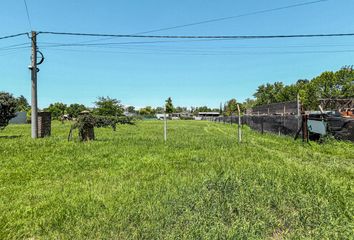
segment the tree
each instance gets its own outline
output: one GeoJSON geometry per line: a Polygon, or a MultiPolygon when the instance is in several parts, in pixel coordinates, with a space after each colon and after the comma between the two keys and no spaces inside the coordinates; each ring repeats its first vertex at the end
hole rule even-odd
{"type": "Polygon", "coordinates": [[[195,113],[202,112],[211,112],[212,110],[212,109],[206,106],[202,106],[200,107],[196,107],[193,112],[195,113]]]}
{"type": "Polygon", "coordinates": [[[111,98],[107,96],[108,97],[98,97],[98,99],[95,103],[96,107],[93,111],[94,114],[104,116],[119,116],[123,115],[124,110],[123,106],[120,102],[119,100],[111,98]]]}
{"type": "Polygon", "coordinates": [[[237,103],[236,99],[232,98],[234,99],[230,99],[226,104],[225,107],[224,112],[226,116],[230,116],[235,115],[233,114],[237,112],[237,103]]]}
{"type": "Polygon", "coordinates": [[[14,98],[12,94],[5,92],[0,92],[0,130],[3,130],[8,124],[10,119],[11,119],[16,116],[17,102],[15,98],[14,98]]]}
{"type": "Polygon", "coordinates": [[[288,101],[296,101],[298,95],[300,96],[300,100],[305,109],[309,110],[318,108],[319,99],[324,98],[334,99],[349,98],[354,98],[354,72],[352,66],[345,66],[336,72],[326,71],[311,80],[301,79],[294,84],[285,86],[283,83],[279,82],[272,84],[267,83],[259,86],[253,96],[257,99],[255,105],[260,105],[288,101]]]}
{"type": "Polygon", "coordinates": [[[135,107],[133,106],[128,106],[126,109],[127,112],[130,113],[135,113],[136,111],[135,112],[135,107]]]}
{"type": "Polygon", "coordinates": [[[155,112],[158,113],[164,113],[164,108],[162,107],[156,107],[155,112]]]}
{"type": "Polygon", "coordinates": [[[77,118],[81,112],[87,110],[87,106],[86,108],[83,104],[73,103],[75,104],[71,104],[67,107],[66,112],[68,114],[72,117],[75,118],[77,118]]]}
{"type": "Polygon", "coordinates": [[[174,109],[171,97],[169,97],[166,101],[165,107],[166,109],[166,113],[173,113],[174,111],[174,109]]]}
{"type": "Polygon", "coordinates": [[[341,97],[344,98],[354,98],[354,73],[353,66],[344,66],[343,68],[335,73],[336,78],[338,79],[341,85],[341,97]]]}
{"type": "Polygon", "coordinates": [[[57,102],[53,104],[51,104],[46,108],[43,110],[51,113],[52,119],[56,119],[59,120],[64,115],[67,108],[67,105],[63,103],[57,102]]]}
{"type": "Polygon", "coordinates": [[[174,112],[179,113],[186,112],[187,110],[187,108],[186,107],[182,107],[178,106],[174,108],[174,112]]]}
{"type": "Polygon", "coordinates": [[[16,98],[17,107],[17,111],[20,112],[27,112],[30,108],[30,106],[26,98],[22,95],[20,97],[16,98]]]}
{"type": "Polygon", "coordinates": [[[281,94],[284,88],[284,84],[281,82],[276,82],[273,84],[268,83],[265,85],[263,84],[259,86],[256,92],[253,96],[256,97],[256,105],[261,105],[273,103],[280,102],[284,99],[281,94]]]}
{"type": "Polygon", "coordinates": [[[246,99],[245,100],[242,105],[243,105],[244,109],[247,110],[245,109],[250,109],[255,106],[256,102],[256,101],[257,100],[248,98],[246,99]]]}
{"type": "Polygon", "coordinates": [[[151,106],[146,106],[145,108],[141,108],[139,111],[139,114],[142,115],[147,116],[151,116],[155,115],[156,112],[155,111],[151,106]]]}

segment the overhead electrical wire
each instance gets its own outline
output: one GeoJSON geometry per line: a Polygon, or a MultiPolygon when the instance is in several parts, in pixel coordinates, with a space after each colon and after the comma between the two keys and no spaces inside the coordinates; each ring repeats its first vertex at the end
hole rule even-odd
{"type": "MultiPolygon", "coordinates": [[[[276,38],[315,37],[323,37],[346,36],[350,36],[354,35],[354,34],[330,34],[302,35],[295,35],[263,36],[153,36],[139,35],[143,34],[160,31],[177,28],[179,28],[213,22],[217,21],[221,21],[229,19],[243,17],[258,14],[286,9],[291,8],[314,4],[322,2],[329,1],[330,0],[319,0],[307,2],[294,4],[286,6],[268,9],[251,12],[237,15],[219,18],[210,19],[203,21],[180,25],[164,28],[141,32],[137,34],[120,35],[118,34],[102,34],[80,33],[51,32],[38,32],[44,34],[70,35],[85,36],[108,37],[113,38],[117,37],[124,38],[122,37],[139,38],[173,38],[178,39],[185,38],[198,39],[200,41],[241,39],[271,38],[276,38]]],[[[26,0],[24,0],[28,21],[32,30],[32,26],[27,4],[26,0]]],[[[18,34],[1,37],[0,36],[0,40],[19,36],[24,35],[29,33],[22,33],[18,34]]],[[[76,44],[72,44],[62,44],[57,46],[76,46],[76,44]]]]}
{"type": "Polygon", "coordinates": [[[41,31],[39,31],[38,34],[64,35],[71,36],[76,36],[99,37],[104,37],[127,38],[152,38],[175,39],[262,39],[285,38],[306,38],[329,37],[339,37],[354,36],[354,33],[340,33],[318,34],[304,34],[282,35],[223,35],[206,36],[198,35],[145,35],[123,34],[111,34],[89,33],[65,32],[41,31]]]}
{"type": "MultiPolygon", "coordinates": [[[[263,39],[286,38],[305,38],[328,37],[341,37],[354,36],[354,33],[340,33],[318,34],[304,34],[282,35],[223,35],[208,36],[196,35],[143,35],[121,34],[112,34],[90,33],[63,32],[44,31],[40,31],[36,33],[39,34],[61,35],[74,36],[100,37],[128,38],[146,38],[169,39],[263,39]]],[[[24,35],[28,35],[30,33],[20,33],[16,34],[5,36],[0,37],[0,40],[17,37],[24,35]]]]}
{"type": "Polygon", "coordinates": [[[175,55],[198,56],[218,56],[222,55],[226,56],[243,55],[269,55],[298,54],[315,54],[338,53],[353,53],[354,49],[334,50],[329,50],[307,51],[274,51],[258,52],[244,51],[234,52],[236,51],[230,52],[192,52],[190,51],[186,52],[180,51],[182,52],[164,51],[166,52],[156,51],[152,52],[122,51],[108,51],[96,50],[68,49],[55,48],[47,50],[62,51],[73,52],[96,53],[103,53],[116,54],[114,53],[123,54],[128,54],[135,55],[139,54],[146,55],[175,55]]]}
{"type": "Polygon", "coordinates": [[[181,28],[198,25],[215,22],[244,17],[259,14],[271,12],[282,10],[292,8],[309,5],[328,1],[330,0],[317,0],[315,1],[305,2],[286,6],[273,8],[262,10],[255,11],[247,13],[231,16],[216,18],[190,23],[168,27],[151,30],[137,33],[135,34],[143,34],[156,32],[174,29],[181,28]]]}
{"type": "Polygon", "coordinates": [[[27,4],[26,0],[23,0],[24,2],[25,7],[27,15],[28,22],[29,24],[30,30],[32,30],[32,26],[30,17],[27,4]]]}
{"type": "MultiPolygon", "coordinates": [[[[179,25],[168,27],[161,28],[152,30],[135,33],[133,34],[143,34],[156,32],[174,29],[181,28],[198,25],[204,24],[221,21],[238,18],[255,15],[260,14],[288,9],[298,7],[315,4],[317,3],[329,1],[330,0],[315,0],[317,1],[304,2],[285,6],[255,11],[241,14],[237,15],[218,18],[209,19],[201,21],[190,23],[179,25]]],[[[111,39],[110,37],[108,38],[104,38],[93,40],[81,42],[79,43],[91,42],[107,40],[111,39]]]]}
{"type": "Polygon", "coordinates": [[[24,48],[19,46],[21,46],[30,47],[29,43],[22,43],[20,44],[16,44],[10,45],[3,47],[0,48],[0,50],[16,49],[19,48],[17,47],[24,48]],[[26,45],[28,46],[25,46],[26,45]]]}
{"type": "MultiPolygon", "coordinates": [[[[154,45],[157,43],[174,43],[185,42],[192,43],[201,41],[205,40],[181,40],[179,41],[139,41],[117,42],[93,43],[85,43],[87,44],[79,43],[68,43],[46,42],[39,42],[40,46],[45,48],[62,47],[92,47],[117,48],[122,47],[126,48],[128,46],[132,46],[139,47],[143,46],[158,47],[164,47],[167,45],[154,45]]],[[[334,47],[353,46],[354,42],[350,43],[342,44],[331,44],[301,45],[267,46],[251,46],[247,45],[227,46],[218,46],[218,48],[291,48],[314,47],[334,47]]],[[[205,48],[209,49],[212,47],[207,47],[205,48]]]]}
{"type": "MultiPolygon", "coordinates": [[[[354,36],[354,33],[340,33],[318,34],[308,34],[286,35],[243,35],[221,36],[188,36],[166,35],[133,35],[111,34],[87,33],[58,32],[57,32],[41,31],[36,34],[64,35],[73,36],[85,36],[89,37],[104,36],[108,36],[116,38],[143,38],[172,39],[178,39],[171,42],[188,41],[193,41],[216,40],[227,40],[250,39],[264,39],[287,38],[311,38],[320,37],[318,38],[327,37],[341,37],[354,36]]],[[[61,44],[45,46],[43,47],[47,48],[64,46],[79,47],[89,47],[87,46],[96,47],[108,47],[117,48],[118,45],[131,44],[135,44],[140,42],[120,42],[121,43],[111,43],[77,44],[61,44]]],[[[22,44],[12,45],[5,47],[0,50],[7,51],[16,50],[18,49],[29,48],[29,46],[21,46],[22,44]]],[[[352,52],[352,50],[337,50],[333,51],[313,51],[301,52],[304,53],[317,53],[348,52],[352,52]]],[[[27,33],[21,33],[2,37],[0,39],[4,39],[16,37],[23,35],[27,35],[27,33]]],[[[146,44],[155,42],[160,43],[169,41],[145,41],[140,43],[146,44]]],[[[240,54],[256,54],[254,53],[246,53],[244,52],[240,54]]],[[[283,52],[290,54],[297,52],[283,52]]],[[[220,54],[231,55],[228,53],[222,53],[220,54]]],[[[179,52],[184,54],[187,52],[179,52]]],[[[205,54],[210,55],[210,52],[205,54]]],[[[221,52],[216,52],[217,55],[221,52]]],[[[168,51],[163,53],[169,53],[168,51]]]]}
{"type": "Polygon", "coordinates": [[[219,40],[217,41],[224,40],[231,40],[229,39],[186,39],[182,40],[165,40],[145,41],[134,41],[106,43],[56,43],[44,42],[40,42],[38,43],[45,47],[60,47],[65,46],[63,47],[80,46],[95,46],[124,45],[138,45],[145,44],[166,43],[171,43],[190,42],[190,43],[197,42],[207,42],[214,41],[219,40]],[[42,45],[43,44],[48,44],[46,45],[42,45]]]}
{"type": "MultiPolygon", "coordinates": [[[[142,45],[110,45],[94,46],[90,45],[86,46],[63,46],[69,49],[80,50],[101,50],[103,49],[111,51],[119,50],[134,51],[147,51],[150,53],[161,53],[159,52],[168,53],[210,53],[227,54],[230,52],[244,50],[254,53],[255,52],[269,49],[274,50],[287,51],[290,49],[296,51],[303,49],[315,48],[317,52],[318,51],[329,49],[333,49],[330,51],[340,51],[346,47],[353,47],[354,44],[319,44],[315,45],[303,45],[267,46],[248,46],[250,45],[242,46],[235,46],[221,47],[223,46],[206,47],[202,48],[193,46],[187,47],[189,46],[179,47],[181,46],[142,45]]],[[[41,46],[41,48],[46,50],[58,48],[58,46],[52,46],[48,45],[46,46],[41,46]]]]}
{"type": "Polygon", "coordinates": [[[10,35],[0,37],[0,40],[12,38],[18,37],[23,35],[27,35],[28,37],[28,33],[26,31],[25,33],[21,33],[10,35]]]}

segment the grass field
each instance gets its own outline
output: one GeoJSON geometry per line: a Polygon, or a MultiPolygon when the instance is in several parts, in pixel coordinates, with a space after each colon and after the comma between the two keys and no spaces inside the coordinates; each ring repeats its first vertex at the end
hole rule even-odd
{"type": "Polygon", "coordinates": [[[86,143],[66,140],[70,125],[54,122],[52,128],[52,137],[35,141],[30,139],[30,125],[9,125],[0,135],[0,239],[258,239],[310,238],[315,239],[349,239],[353,237],[354,194],[352,189],[354,173],[354,144],[344,142],[330,142],[320,145],[313,143],[309,146],[285,137],[267,134],[262,135],[244,128],[244,143],[237,145],[236,126],[198,121],[169,121],[169,132],[167,145],[163,143],[163,123],[158,121],[143,121],[134,126],[119,125],[116,133],[109,129],[96,129],[97,141],[86,143]]]}

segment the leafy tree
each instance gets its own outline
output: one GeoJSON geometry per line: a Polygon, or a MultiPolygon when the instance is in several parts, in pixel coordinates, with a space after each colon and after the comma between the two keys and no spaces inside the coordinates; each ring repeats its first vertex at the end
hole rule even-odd
{"type": "Polygon", "coordinates": [[[45,107],[44,111],[50,112],[52,117],[52,119],[57,119],[59,120],[64,115],[67,108],[67,105],[63,103],[57,102],[53,104],[48,105],[50,106],[46,108],[45,107]]]}
{"type": "Polygon", "coordinates": [[[354,71],[352,66],[345,66],[340,70],[335,73],[336,78],[337,78],[341,85],[341,97],[344,98],[353,98],[354,96],[354,71]]]}
{"type": "Polygon", "coordinates": [[[127,112],[131,113],[135,113],[136,111],[135,112],[135,107],[133,106],[128,106],[126,109],[127,112]]]}
{"type": "Polygon", "coordinates": [[[94,114],[104,116],[119,116],[123,115],[124,110],[123,106],[120,102],[119,100],[108,97],[98,97],[98,100],[95,102],[96,108],[93,110],[94,114]]]}
{"type": "Polygon", "coordinates": [[[248,109],[250,109],[255,106],[256,102],[256,100],[254,99],[247,98],[242,104],[245,110],[248,109]]]}
{"type": "Polygon", "coordinates": [[[12,94],[5,92],[0,92],[0,130],[3,130],[8,124],[10,119],[11,119],[16,116],[17,102],[15,98],[14,98],[12,94]]]}
{"type": "Polygon", "coordinates": [[[158,113],[164,113],[164,108],[162,107],[156,107],[155,112],[158,113]]]}
{"type": "Polygon", "coordinates": [[[260,105],[288,101],[296,101],[298,93],[305,109],[317,109],[319,99],[324,98],[336,99],[337,98],[354,98],[354,74],[353,67],[349,66],[346,66],[336,72],[328,71],[324,72],[310,81],[308,80],[299,80],[294,84],[285,86],[283,83],[279,82],[272,84],[267,83],[259,86],[254,95],[256,99],[255,105],[260,105]]]}
{"type": "Polygon", "coordinates": [[[187,110],[187,108],[186,107],[182,107],[178,106],[174,108],[174,112],[179,113],[188,111],[187,110]]]}
{"type": "Polygon", "coordinates": [[[227,102],[225,106],[224,113],[227,116],[231,116],[238,112],[237,107],[237,103],[236,99],[233,98],[228,101],[227,102]]]}
{"type": "Polygon", "coordinates": [[[73,103],[75,104],[71,104],[67,107],[66,112],[68,114],[72,117],[75,118],[77,118],[81,112],[87,110],[87,106],[86,108],[83,104],[73,103]]]}
{"type": "Polygon", "coordinates": [[[139,111],[140,116],[141,115],[148,116],[152,116],[156,113],[154,109],[150,106],[146,106],[145,108],[141,108],[139,111]]]}
{"type": "Polygon", "coordinates": [[[281,94],[284,88],[284,84],[281,82],[276,82],[273,84],[267,83],[265,86],[264,84],[259,86],[256,92],[253,96],[256,97],[256,105],[261,105],[273,103],[280,102],[285,99],[283,95],[281,94]]]}
{"type": "Polygon", "coordinates": [[[30,108],[30,106],[26,98],[22,95],[20,97],[16,98],[17,107],[17,111],[22,112],[27,112],[30,108]]]}
{"type": "Polygon", "coordinates": [[[202,112],[208,112],[212,111],[212,109],[206,106],[202,106],[200,107],[196,107],[194,110],[195,113],[202,112]]]}
{"type": "Polygon", "coordinates": [[[172,113],[174,112],[174,108],[171,97],[169,97],[166,101],[165,107],[166,109],[166,113],[172,113]]]}

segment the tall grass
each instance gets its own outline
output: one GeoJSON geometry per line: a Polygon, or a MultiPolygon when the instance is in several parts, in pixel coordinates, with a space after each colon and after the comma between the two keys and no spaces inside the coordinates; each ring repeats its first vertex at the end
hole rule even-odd
{"type": "Polygon", "coordinates": [[[0,239],[200,239],[280,239],[285,238],[348,239],[353,236],[353,218],[354,208],[353,197],[354,147],[352,143],[340,142],[330,142],[320,145],[313,143],[306,145],[287,137],[256,133],[244,128],[244,143],[237,145],[236,125],[228,125],[198,121],[169,121],[168,143],[163,142],[163,123],[158,121],[140,121],[136,126],[119,125],[116,132],[106,129],[96,129],[97,141],[86,143],[75,141],[67,142],[66,138],[69,131],[69,124],[54,123],[52,137],[33,141],[29,135],[31,128],[27,125],[11,125],[0,133],[0,239]]]}

